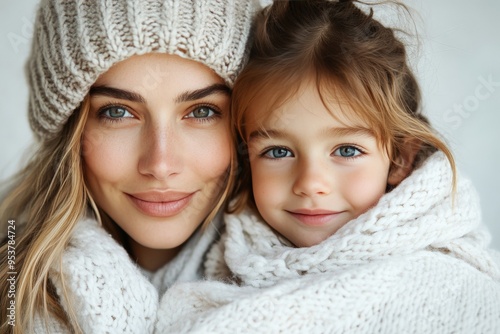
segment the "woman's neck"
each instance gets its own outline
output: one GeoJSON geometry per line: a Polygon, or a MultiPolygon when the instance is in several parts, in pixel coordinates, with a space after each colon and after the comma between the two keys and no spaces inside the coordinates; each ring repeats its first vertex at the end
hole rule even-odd
{"type": "Polygon", "coordinates": [[[155,272],[169,262],[178,254],[182,247],[182,245],[176,248],[170,249],[155,249],[146,247],[129,238],[128,242],[129,246],[129,251],[131,256],[136,262],[139,266],[146,270],[151,272],[155,272]]]}
{"type": "Polygon", "coordinates": [[[108,215],[100,211],[104,228],[106,229],[119,244],[122,244],[129,254],[132,259],[140,266],[147,271],[154,272],[169,262],[178,254],[182,247],[182,245],[172,249],[154,249],[143,246],[131,238],[115,223],[111,219],[108,215]]]}

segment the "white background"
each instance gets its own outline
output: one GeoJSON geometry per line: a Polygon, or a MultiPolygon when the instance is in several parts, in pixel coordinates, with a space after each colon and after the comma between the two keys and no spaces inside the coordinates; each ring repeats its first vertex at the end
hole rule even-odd
{"type": "MultiPolygon", "coordinates": [[[[462,0],[442,0],[436,1],[412,0],[406,2],[421,15],[415,17],[419,30],[421,46],[413,63],[423,91],[424,110],[434,125],[446,138],[453,149],[462,172],[472,179],[480,194],[484,221],[493,234],[493,247],[500,250],[500,226],[497,221],[500,214],[500,167],[500,72],[500,2],[493,0],[468,1],[462,0]]],[[[33,0],[14,1],[0,0],[0,179],[8,179],[22,162],[23,152],[33,140],[27,121],[27,89],[23,68],[29,49],[33,26],[35,8],[37,1],[33,0]]]]}

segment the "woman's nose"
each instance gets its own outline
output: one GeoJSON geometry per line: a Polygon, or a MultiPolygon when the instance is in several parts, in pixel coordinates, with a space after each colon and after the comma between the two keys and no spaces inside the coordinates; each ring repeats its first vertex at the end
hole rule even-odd
{"type": "Polygon", "coordinates": [[[296,195],[301,196],[311,197],[327,195],[332,191],[332,185],[333,171],[329,167],[327,162],[321,162],[317,161],[304,161],[299,163],[296,168],[295,179],[293,186],[293,191],[296,195]]]}
{"type": "Polygon", "coordinates": [[[141,151],[140,156],[138,169],[141,174],[151,176],[159,180],[164,180],[171,176],[180,173],[182,164],[182,151],[180,137],[176,132],[174,127],[170,126],[156,126],[150,128],[142,134],[142,142],[140,148],[141,151]]]}

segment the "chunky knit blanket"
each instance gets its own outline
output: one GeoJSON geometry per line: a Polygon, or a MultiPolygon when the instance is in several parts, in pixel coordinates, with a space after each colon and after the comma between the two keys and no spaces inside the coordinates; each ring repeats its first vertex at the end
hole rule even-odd
{"type": "Polygon", "coordinates": [[[174,285],[165,295],[160,306],[158,326],[162,332],[188,333],[275,333],[279,332],[294,333],[500,333],[500,254],[487,248],[490,236],[481,224],[480,208],[478,198],[470,182],[459,176],[455,196],[451,192],[452,175],[448,162],[442,153],[435,153],[397,187],[382,197],[376,206],[350,222],[329,238],[316,246],[305,248],[293,248],[256,217],[248,213],[226,216],[227,230],[217,245],[213,247],[206,262],[207,275],[219,280],[174,285]]]}
{"type": "MultiPolygon", "coordinates": [[[[63,275],[65,279],[65,286],[63,286],[60,277],[56,272],[55,266],[50,278],[56,289],[65,310],[71,305],[83,333],[95,334],[102,333],[128,333],[133,334],[163,332],[155,330],[159,304],[164,297],[165,290],[175,282],[183,282],[201,279],[204,255],[215,239],[221,220],[219,216],[206,230],[197,232],[190,238],[181,251],[172,261],[154,273],[147,272],[137,266],[130,258],[127,252],[93,219],[84,219],[78,223],[74,231],[69,245],[62,258],[63,275]],[[67,292],[68,299],[63,298],[63,291],[67,292]]],[[[43,320],[40,316],[35,319],[34,333],[70,333],[62,326],[54,319],[43,320]]]]}

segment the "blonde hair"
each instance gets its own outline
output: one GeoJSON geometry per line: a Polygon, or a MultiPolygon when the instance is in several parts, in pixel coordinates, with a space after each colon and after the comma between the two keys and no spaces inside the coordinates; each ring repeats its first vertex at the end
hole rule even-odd
{"type": "MultiPolygon", "coordinates": [[[[41,312],[47,316],[48,311],[63,323],[77,327],[72,311],[67,314],[63,311],[53,287],[48,279],[49,272],[52,266],[61,264],[62,254],[70,238],[73,228],[85,212],[89,195],[84,183],[80,154],[81,148],[81,137],[86,120],[87,112],[75,112],[69,120],[61,134],[56,138],[42,143],[39,149],[29,163],[16,177],[18,181],[16,185],[2,202],[0,208],[2,231],[8,219],[13,219],[17,222],[22,221],[22,233],[16,234],[16,252],[15,265],[17,273],[16,300],[16,325],[10,328],[14,334],[32,330],[32,320],[41,312]]],[[[7,244],[3,243],[0,249],[2,260],[0,270],[0,278],[6,280],[8,270],[6,258],[7,244]]],[[[6,319],[7,287],[3,285],[0,294],[2,319],[6,319]]],[[[3,322],[1,328],[2,332],[7,332],[9,324],[3,322]]],[[[82,106],[83,110],[89,107],[86,101],[82,106]]]]}
{"type": "MultiPolygon", "coordinates": [[[[343,112],[355,111],[357,118],[365,122],[374,133],[379,143],[388,153],[391,160],[391,168],[397,168],[399,156],[410,149],[418,151],[413,168],[434,151],[441,150],[447,157],[454,174],[452,187],[455,188],[455,162],[451,151],[431,126],[421,111],[421,95],[419,86],[408,64],[405,46],[395,35],[396,30],[386,27],[373,18],[373,8],[367,14],[357,7],[353,1],[329,1],[325,0],[293,1],[275,1],[257,17],[255,36],[248,63],[236,81],[233,94],[232,108],[241,148],[247,140],[246,123],[248,114],[251,109],[253,119],[263,121],[276,115],[271,112],[299,91],[306,79],[312,79],[326,109],[331,98],[338,102],[343,112]],[[342,103],[346,103],[350,108],[342,109],[342,103]],[[250,108],[258,102],[261,108],[250,108]]],[[[228,211],[238,212],[247,205],[255,209],[254,199],[251,190],[251,174],[247,152],[242,150],[239,160],[242,170],[236,193],[237,199],[228,211]]],[[[407,10],[403,4],[393,2],[407,10]]]]}
{"type": "MultiPolygon", "coordinates": [[[[1,319],[0,333],[21,333],[32,332],[35,317],[40,317],[47,326],[47,321],[51,316],[74,332],[81,332],[73,309],[64,310],[59,300],[67,298],[66,293],[59,297],[49,279],[49,275],[61,275],[60,279],[64,290],[64,278],[61,274],[62,256],[77,223],[83,216],[92,212],[100,223],[122,243],[119,227],[103,212],[95,204],[85,184],[83,169],[82,148],[82,137],[90,106],[89,98],[85,97],[80,108],[73,113],[59,135],[52,139],[42,142],[38,150],[24,169],[16,175],[15,185],[1,202],[0,209],[1,224],[2,231],[7,231],[8,220],[14,220],[18,223],[15,242],[15,269],[17,276],[15,295],[16,310],[14,327],[8,324],[9,288],[8,284],[3,284],[0,291],[1,319]]],[[[235,153],[231,152],[231,164],[225,182],[225,188],[221,191],[213,209],[204,220],[203,225],[208,224],[224,204],[227,194],[231,192],[235,165],[235,153]]],[[[8,244],[6,238],[1,245],[0,279],[6,283],[9,270],[7,263],[8,244]]]]}

